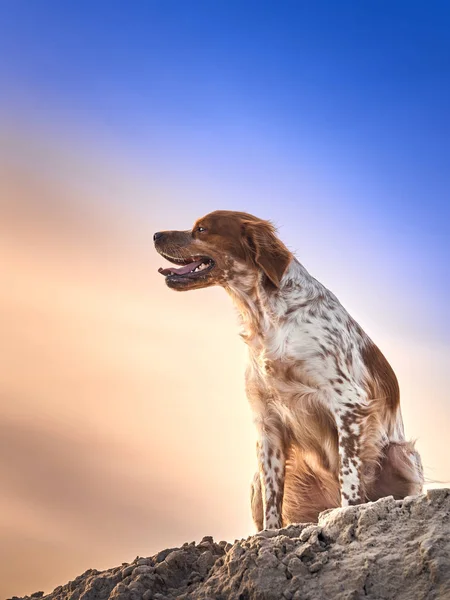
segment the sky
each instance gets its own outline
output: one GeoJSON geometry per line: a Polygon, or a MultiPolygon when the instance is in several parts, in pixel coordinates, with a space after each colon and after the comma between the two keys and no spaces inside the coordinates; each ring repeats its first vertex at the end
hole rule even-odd
{"type": "Polygon", "coordinates": [[[283,240],[317,279],[329,287],[381,348],[399,376],[407,436],[417,439],[429,479],[450,480],[445,439],[450,419],[446,375],[450,354],[449,281],[450,187],[450,10],[446,2],[290,2],[214,1],[78,2],[4,0],[0,2],[0,153],[3,172],[0,189],[2,268],[0,357],[3,366],[0,381],[1,476],[0,565],[1,597],[49,590],[91,567],[104,568],[209,534],[231,540],[252,533],[247,489],[255,467],[254,434],[243,388],[245,354],[230,301],[219,288],[176,295],[165,287],[151,240],[154,230],[189,228],[198,217],[217,208],[246,211],[275,221],[283,240]]]}

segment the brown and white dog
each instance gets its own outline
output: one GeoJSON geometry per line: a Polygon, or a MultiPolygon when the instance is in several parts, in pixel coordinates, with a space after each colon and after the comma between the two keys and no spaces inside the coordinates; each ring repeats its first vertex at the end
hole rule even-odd
{"type": "Polygon", "coordinates": [[[215,211],[197,221],[192,230],[159,232],[154,235],[155,247],[162,256],[177,266],[158,270],[165,276],[168,287],[180,292],[219,284],[229,293],[239,312],[242,325],[242,336],[249,348],[249,363],[246,374],[246,390],[253,412],[258,435],[257,450],[259,468],[252,485],[252,512],[257,529],[278,528],[291,522],[315,522],[320,511],[334,507],[352,505],[390,495],[399,498],[420,493],[424,481],[420,457],[412,443],[405,441],[396,376],[383,354],[346,311],[332,293],[312,277],[278,238],[272,224],[246,213],[227,211],[215,211]]]}

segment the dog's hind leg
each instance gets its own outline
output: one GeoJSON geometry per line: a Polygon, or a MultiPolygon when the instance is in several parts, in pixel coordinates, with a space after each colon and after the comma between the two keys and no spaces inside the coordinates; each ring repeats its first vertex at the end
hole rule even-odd
{"type": "Polygon", "coordinates": [[[311,456],[306,459],[301,452],[293,447],[289,453],[286,470],[283,510],[283,526],[293,523],[308,523],[317,522],[319,513],[325,510],[340,506],[340,489],[337,474],[321,467],[318,461],[311,456]]]}
{"type": "Polygon", "coordinates": [[[391,495],[396,499],[401,499],[407,496],[420,494],[424,483],[423,470],[421,459],[419,454],[411,442],[390,442],[383,450],[378,475],[368,495],[370,500],[374,501],[380,498],[391,495]]]}

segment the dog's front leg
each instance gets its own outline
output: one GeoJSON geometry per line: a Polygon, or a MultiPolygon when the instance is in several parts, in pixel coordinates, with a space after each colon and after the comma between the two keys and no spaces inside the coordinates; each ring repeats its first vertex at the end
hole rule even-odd
{"type": "Polygon", "coordinates": [[[285,469],[285,454],[281,437],[275,432],[262,429],[259,433],[257,449],[263,507],[264,529],[274,529],[282,527],[282,506],[284,489],[285,469]]]}
{"type": "Polygon", "coordinates": [[[362,473],[361,448],[361,442],[363,435],[363,422],[358,413],[359,408],[356,402],[352,407],[349,402],[346,407],[340,409],[339,413],[336,417],[336,422],[338,431],[339,447],[339,479],[341,495],[341,506],[346,506],[359,504],[365,502],[365,496],[363,488],[362,473]]]}

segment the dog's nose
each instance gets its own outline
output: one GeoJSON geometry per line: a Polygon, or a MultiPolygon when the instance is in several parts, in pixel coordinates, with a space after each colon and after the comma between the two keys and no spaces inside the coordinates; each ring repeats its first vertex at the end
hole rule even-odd
{"type": "Polygon", "coordinates": [[[163,236],[163,233],[161,232],[156,232],[153,237],[153,238],[155,242],[163,236]]]}

